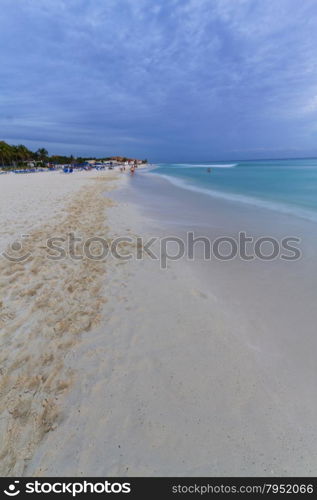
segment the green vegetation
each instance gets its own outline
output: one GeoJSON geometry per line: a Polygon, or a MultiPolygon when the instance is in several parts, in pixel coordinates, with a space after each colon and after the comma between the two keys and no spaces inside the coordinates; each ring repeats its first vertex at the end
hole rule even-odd
{"type": "MultiPolygon", "coordinates": [[[[23,145],[9,145],[4,141],[0,141],[0,168],[4,169],[21,168],[25,168],[32,163],[36,166],[42,167],[40,166],[46,167],[50,164],[70,164],[74,163],[78,164],[82,164],[91,159],[99,161],[112,161],[110,160],[124,161],[133,160],[125,157],[117,156],[97,158],[87,157],[89,158],[80,157],[76,158],[72,155],[68,156],[64,155],[54,155],[50,156],[48,152],[45,148],[39,148],[35,153],[23,145]]],[[[147,163],[147,160],[143,160],[142,163],[147,163]]]]}
{"type": "Polygon", "coordinates": [[[26,146],[22,145],[10,145],[3,141],[0,141],[0,167],[5,168],[19,168],[24,167],[30,162],[34,163],[34,165],[42,165],[49,160],[48,153],[44,148],[37,149],[39,150],[35,152],[30,151],[26,146]]]}

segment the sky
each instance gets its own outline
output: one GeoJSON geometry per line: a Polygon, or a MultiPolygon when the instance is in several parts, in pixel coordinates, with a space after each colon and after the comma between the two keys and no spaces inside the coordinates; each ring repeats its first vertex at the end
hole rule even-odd
{"type": "Polygon", "coordinates": [[[317,156],[317,0],[13,0],[0,0],[0,139],[13,144],[24,144],[33,150],[44,147],[52,154],[73,154],[77,156],[96,156],[121,155],[148,159],[152,161],[196,161],[307,156],[317,156]]]}

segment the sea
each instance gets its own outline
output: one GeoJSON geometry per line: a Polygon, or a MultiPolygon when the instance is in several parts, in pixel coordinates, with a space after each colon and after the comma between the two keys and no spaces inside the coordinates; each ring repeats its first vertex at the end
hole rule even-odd
{"type": "MultiPolygon", "coordinates": [[[[268,242],[277,241],[281,249],[285,238],[296,240],[295,246],[301,252],[296,259],[284,260],[281,253],[273,258],[258,258],[244,259],[239,252],[231,259],[205,258],[203,243],[196,243],[193,259],[183,258],[183,262],[171,261],[167,269],[161,271],[168,273],[174,268],[182,273],[184,261],[187,269],[194,274],[202,294],[215,300],[226,316],[232,335],[237,336],[259,363],[266,363],[270,366],[281,363],[289,366],[288,374],[292,372],[292,365],[306,366],[292,383],[297,385],[300,392],[306,391],[306,382],[309,377],[317,377],[315,366],[317,311],[317,159],[278,159],[274,160],[159,163],[136,171],[115,198],[133,205],[146,217],[142,231],[150,236],[180,238],[186,242],[189,231],[201,242],[205,237],[213,243],[220,238],[238,240],[239,234],[243,233],[253,241],[249,245],[247,253],[254,256],[254,242],[264,238],[268,242]]],[[[263,254],[270,253],[270,242],[267,249],[263,248],[263,254]]],[[[161,265],[158,261],[152,265],[161,265]]]]}
{"type": "Polygon", "coordinates": [[[244,161],[165,163],[159,164],[151,173],[162,177],[179,188],[210,196],[214,198],[219,198],[264,208],[292,215],[310,220],[317,221],[317,159],[303,159],[254,160],[244,161]]]}
{"type": "MultiPolygon", "coordinates": [[[[160,163],[141,170],[130,176],[124,188],[116,194],[117,199],[135,207],[145,217],[140,232],[151,237],[164,237],[186,241],[186,236],[192,231],[197,242],[193,259],[170,260],[167,266],[159,271],[164,274],[170,273],[174,280],[189,275],[187,294],[193,293],[210,304],[210,317],[206,318],[206,329],[202,332],[198,327],[192,331],[193,346],[198,335],[223,335],[224,339],[232,338],[232,345],[237,343],[248,359],[253,360],[259,372],[254,382],[254,394],[248,394],[248,403],[232,409],[241,421],[252,422],[256,413],[256,394],[270,395],[272,403],[263,414],[263,425],[260,432],[267,443],[272,443],[272,455],[278,441],[290,457],[294,451],[294,436],[298,437],[303,445],[295,445],[297,450],[312,447],[307,465],[302,469],[304,475],[309,475],[317,463],[315,422],[317,409],[313,388],[317,383],[316,357],[317,345],[316,325],[317,319],[317,159],[280,159],[276,160],[160,163]],[[271,258],[241,258],[240,252],[230,259],[204,258],[204,243],[206,239],[214,243],[218,239],[237,240],[242,232],[253,241],[277,241],[281,246],[285,238],[296,239],[299,258],[284,261],[281,254],[271,258]],[[219,324],[213,314],[215,306],[223,319],[219,324]],[[275,416],[283,432],[276,437],[275,416]]],[[[224,383],[229,368],[224,360],[223,379],[219,378],[219,386],[224,393],[227,389],[224,383]]],[[[181,317],[183,310],[179,298],[175,297],[175,314],[181,317]]],[[[245,387],[238,374],[235,383],[238,391],[245,395],[245,387]]],[[[255,245],[250,242],[247,253],[254,256],[255,245]]],[[[153,291],[150,281],[144,291],[150,295],[153,291]]],[[[245,430],[250,439],[251,425],[245,430]]],[[[152,266],[159,266],[161,262],[153,260],[152,266]]]]}

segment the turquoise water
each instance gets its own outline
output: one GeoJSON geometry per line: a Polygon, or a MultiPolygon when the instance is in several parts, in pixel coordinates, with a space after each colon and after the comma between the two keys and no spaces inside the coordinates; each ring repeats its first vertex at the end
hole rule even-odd
{"type": "Polygon", "coordinates": [[[317,220],[317,159],[291,159],[283,160],[239,161],[195,163],[181,163],[159,164],[156,169],[152,171],[150,175],[159,175],[180,187],[215,197],[226,198],[230,200],[262,207],[299,216],[312,220],[317,220]]]}

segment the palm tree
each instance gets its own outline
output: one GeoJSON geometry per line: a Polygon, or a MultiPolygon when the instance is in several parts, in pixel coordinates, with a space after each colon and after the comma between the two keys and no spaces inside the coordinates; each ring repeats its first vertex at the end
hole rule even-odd
{"type": "Polygon", "coordinates": [[[48,151],[44,148],[39,148],[36,153],[41,161],[43,162],[47,160],[48,155],[48,151]]]}
{"type": "Polygon", "coordinates": [[[12,150],[12,154],[17,162],[24,162],[31,159],[32,155],[32,153],[23,145],[20,145],[16,146],[11,146],[12,150]]]}
{"type": "Polygon", "coordinates": [[[9,163],[12,157],[12,151],[10,146],[4,141],[0,141],[0,153],[1,161],[3,168],[5,165],[5,163],[9,163]]]}
{"type": "Polygon", "coordinates": [[[17,147],[16,145],[16,150],[19,157],[24,160],[27,160],[31,158],[31,154],[32,154],[28,149],[28,148],[23,145],[18,145],[17,147]]]}

